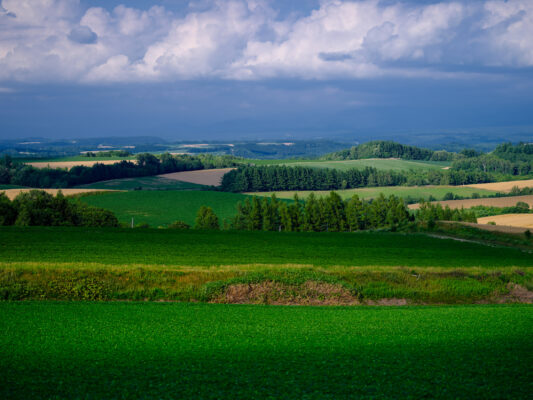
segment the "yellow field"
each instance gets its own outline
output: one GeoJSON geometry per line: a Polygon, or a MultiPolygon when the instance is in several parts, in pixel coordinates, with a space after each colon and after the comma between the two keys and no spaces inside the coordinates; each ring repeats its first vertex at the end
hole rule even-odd
{"type": "Polygon", "coordinates": [[[487,224],[490,222],[494,222],[498,227],[499,225],[506,226],[510,226],[515,227],[533,229],[533,214],[504,214],[501,215],[478,218],[478,223],[483,224],[487,224]]]}
{"type": "MultiPolygon", "coordinates": [[[[36,189],[38,190],[42,190],[55,196],[59,190],[66,196],[74,195],[83,193],[104,192],[109,192],[113,190],[92,189],[36,189]]],[[[35,189],[9,189],[5,190],[0,190],[0,192],[5,192],[8,198],[12,200],[19,194],[22,192],[27,192],[31,190],[37,190],[35,189]]]]}
{"type": "Polygon", "coordinates": [[[37,162],[25,163],[39,169],[45,168],[62,169],[67,168],[65,169],[70,169],[76,166],[82,166],[91,167],[97,163],[109,165],[121,162],[122,160],[96,160],[92,161],[79,161],[47,162],[37,162]]]}
{"type": "Polygon", "coordinates": [[[503,192],[510,192],[515,186],[521,189],[527,187],[533,187],[533,179],[528,180],[511,181],[501,182],[487,183],[479,184],[465,185],[463,186],[479,189],[491,190],[503,192]]]}
{"type": "MultiPolygon", "coordinates": [[[[533,195],[527,195],[525,196],[517,196],[494,198],[489,198],[469,199],[459,200],[437,201],[431,203],[437,203],[442,205],[443,207],[448,206],[452,209],[469,208],[481,205],[485,206],[500,207],[508,207],[515,206],[517,202],[523,202],[528,204],[533,209],[533,195]]],[[[419,209],[419,203],[408,205],[409,209],[419,209]]]]}
{"type": "Polygon", "coordinates": [[[222,178],[226,173],[230,171],[235,168],[225,168],[221,169],[211,169],[179,172],[160,175],[159,176],[164,178],[197,184],[211,186],[218,186],[221,184],[222,178]]]}

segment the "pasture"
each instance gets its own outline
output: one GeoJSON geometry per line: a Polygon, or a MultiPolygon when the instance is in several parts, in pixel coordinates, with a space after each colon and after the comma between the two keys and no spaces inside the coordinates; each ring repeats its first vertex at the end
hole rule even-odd
{"type": "Polygon", "coordinates": [[[0,306],[0,381],[0,397],[8,399],[92,398],[197,399],[277,398],[336,399],[342,398],[381,399],[422,398],[529,398],[533,388],[533,343],[531,339],[533,307],[527,306],[384,307],[380,308],[252,306],[201,304],[141,303],[2,302],[0,306]]]}
{"type": "Polygon", "coordinates": [[[185,190],[204,189],[205,186],[177,180],[165,178],[162,176],[149,176],[143,177],[117,179],[113,180],[101,181],[85,185],[78,186],[78,188],[105,189],[118,190],[185,190]]]}
{"type": "Polygon", "coordinates": [[[187,190],[147,191],[138,191],[121,192],[90,196],[85,196],[79,200],[90,205],[107,209],[113,212],[121,222],[129,224],[134,217],[135,224],[146,223],[153,227],[167,225],[177,220],[181,220],[193,226],[199,208],[203,205],[212,207],[222,223],[225,218],[232,218],[236,213],[236,203],[245,199],[245,195],[240,194],[210,191],[187,190]]]}
{"type": "MultiPolygon", "coordinates": [[[[495,194],[495,191],[465,187],[451,186],[444,186],[401,186],[379,187],[374,187],[354,189],[334,190],[344,199],[348,199],[356,194],[363,199],[370,199],[378,197],[382,193],[386,196],[394,195],[402,198],[421,199],[427,200],[432,196],[435,198],[443,198],[446,193],[451,193],[465,197],[470,197],[475,193],[482,195],[486,195],[495,194]]],[[[249,195],[266,196],[270,196],[275,193],[278,198],[285,199],[292,199],[296,193],[300,199],[304,199],[312,192],[317,196],[327,196],[331,191],[280,191],[278,192],[264,192],[246,193],[249,195]]]]}
{"type": "Polygon", "coordinates": [[[465,185],[466,187],[470,187],[475,189],[479,189],[490,190],[501,192],[510,192],[514,186],[520,189],[528,187],[533,187],[533,179],[528,180],[518,180],[514,181],[498,182],[477,184],[465,185]]]}
{"type": "MultiPolygon", "coordinates": [[[[516,196],[492,198],[479,198],[475,199],[453,200],[431,202],[440,204],[444,207],[448,206],[452,209],[469,208],[477,206],[502,207],[510,207],[514,206],[519,202],[523,202],[527,204],[533,209],[533,195],[526,195],[524,196],[516,196]]],[[[408,206],[411,209],[417,209],[421,206],[418,204],[412,204],[408,206]]]]}
{"type": "Polygon", "coordinates": [[[413,170],[417,171],[424,170],[440,170],[445,169],[452,164],[450,162],[416,161],[397,159],[362,159],[358,160],[330,161],[317,161],[292,162],[286,165],[293,166],[320,168],[331,168],[341,170],[358,169],[362,169],[366,167],[371,167],[380,170],[406,171],[413,170]]]}

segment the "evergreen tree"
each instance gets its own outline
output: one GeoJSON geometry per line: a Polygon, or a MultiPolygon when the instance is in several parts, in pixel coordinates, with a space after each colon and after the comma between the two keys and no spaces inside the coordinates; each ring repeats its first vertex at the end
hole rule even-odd
{"type": "Polygon", "coordinates": [[[197,216],[195,222],[195,229],[202,230],[219,230],[220,228],[219,219],[213,211],[211,207],[202,206],[198,211],[197,216]]]}

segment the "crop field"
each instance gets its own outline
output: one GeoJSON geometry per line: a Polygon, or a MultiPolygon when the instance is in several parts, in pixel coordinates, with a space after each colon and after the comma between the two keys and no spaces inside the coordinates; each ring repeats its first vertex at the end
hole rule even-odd
{"type": "Polygon", "coordinates": [[[293,264],[328,267],[335,266],[378,266],[480,268],[533,267],[532,254],[513,248],[488,246],[476,243],[431,237],[423,234],[409,234],[378,232],[340,233],[314,233],[218,231],[185,231],[150,229],[89,229],[80,229],[64,227],[32,227],[26,228],[0,227],[0,258],[3,263],[24,262],[49,263],[100,263],[110,265],[167,265],[198,266],[264,264],[288,265],[293,264]]]}
{"type": "Polygon", "coordinates": [[[187,190],[147,191],[138,191],[120,192],[84,197],[80,200],[90,205],[107,209],[113,212],[121,222],[130,223],[133,217],[135,224],[146,223],[153,227],[167,225],[177,220],[181,220],[193,226],[199,208],[203,205],[212,207],[222,223],[225,218],[232,218],[236,213],[236,203],[245,199],[246,195],[212,191],[187,190]]]}
{"type": "Polygon", "coordinates": [[[489,222],[493,222],[497,225],[517,227],[533,229],[533,214],[501,214],[503,215],[498,215],[480,218],[478,218],[478,223],[483,224],[488,224],[489,222]]]}
{"type": "Polygon", "coordinates": [[[53,195],[57,195],[57,192],[60,191],[66,196],[70,196],[91,193],[112,192],[108,190],[96,189],[79,189],[81,188],[76,189],[72,188],[62,189],[37,189],[25,188],[23,189],[11,189],[3,190],[9,199],[13,199],[21,193],[23,192],[27,192],[31,190],[41,190],[53,195]]]}
{"type": "Polygon", "coordinates": [[[403,171],[414,170],[443,169],[450,166],[452,164],[448,162],[415,161],[396,159],[363,159],[359,160],[333,161],[318,161],[298,162],[287,164],[291,166],[295,166],[321,168],[332,168],[341,170],[356,169],[362,169],[366,167],[372,167],[381,170],[386,170],[403,171]]]}
{"type": "MultiPolygon", "coordinates": [[[[525,196],[516,196],[492,198],[481,198],[473,199],[455,200],[439,201],[433,203],[440,203],[443,207],[447,206],[452,209],[465,208],[469,208],[477,206],[504,207],[510,207],[515,206],[517,202],[523,202],[527,204],[533,209],[533,195],[527,195],[525,196]]],[[[408,206],[411,209],[418,209],[420,204],[412,204],[408,206]]]]}
{"type": "Polygon", "coordinates": [[[69,169],[76,166],[81,166],[92,167],[94,164],[99,163],[108,165],[115,164],[125,159],[121,158],[113,160],[108,160],[95,158],[91,159],[87,158],[89,161],[63,161],[41,162],[43,161],[35,162],[27,162],[26,164],[30,165],[36,168],[50,168],[65,169],[69,169]]]}
{"type": "MultiPolygon", "coordinates": [[[[355,194],[364,199],[371,199],[377,197],[382,192],[385,196],[394,195],[402,198],[423,199],[427,200],[431,195],[435,198],[443,198],[446,193],[451,193],[465,197],[470,197],[473,193],[477,193],[481,195],[488,195],[497,193],[498,192],[488,190],[454,186],[446,186],[404,186],[378,187],[354,189],[334,190],[344,199],[349,199],[355,194]]],[[[269,196],[275,193],[278,198],[292,199],[297,193],[300,199],[304,199],[312,192],[319,196],[325,196],[329,195],[330,191],[281,191],[277,192],[263,192],[247,193],[248,195],[269,196]]]]}
{"type": "Polygon", "coordinates": [[[81,188],[104,189],[121,190],[136,190],[140,189],[145,190],[185,190],[204,189],[206,186],[165,178],[161,176],[147,176],[149,177],[127,178],[96,182],[91,184],[78,186],[81,188]]]}
{"type": "Polygon", "coordinates": [[[504,192],[510,192],[513,187],[517,187],[521,189],[528,187],[533,187],[533,178],[528,180],[518,180],[514,181],[498,182],[478,184],[466,185],[468,187],[479,189],[491,190],[495,191],[504,192]]]}
{"type": "Polygon", "coordinates": [[[166,179],[175,180],[197,184],[201,185],[214,186],[218,186],[221,184],[222,178],[225,174],[234,168],[222,168],[220,169],[213,169],[190,171],[179,172],[160,175],[158,176],[166,179]]]}
{"type": "Polygon", "coordinates": [[[245,306],[233,305],[153,303],[96,303],[0,302],[0,381],[0,397],[8,399],[93,398],[195,399],[280,398],[333,399],[346,398],[374,399],[425,398],[529,398],[533,388],[533,343],[531,339],[533,306],[479,306],[384,308],[245,306]]]}

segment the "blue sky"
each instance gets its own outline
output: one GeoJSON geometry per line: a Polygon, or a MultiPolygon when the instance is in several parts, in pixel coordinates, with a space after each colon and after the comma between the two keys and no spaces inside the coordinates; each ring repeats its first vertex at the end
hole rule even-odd
{"type": "Polygon", "coordinates": [[[299,0],[294,2],[259,0],[196,0],[126,1],[108,0],[0,0],[0,138],[48,137],[61,138],[151,135],[173,140],[264,138],[357,138],[399,134],[456,131],[465,133],[496,129],[512,141],[515,133],[533,126],[533,2],[528,0],[490,1],[383,1],[299,0]]]}

